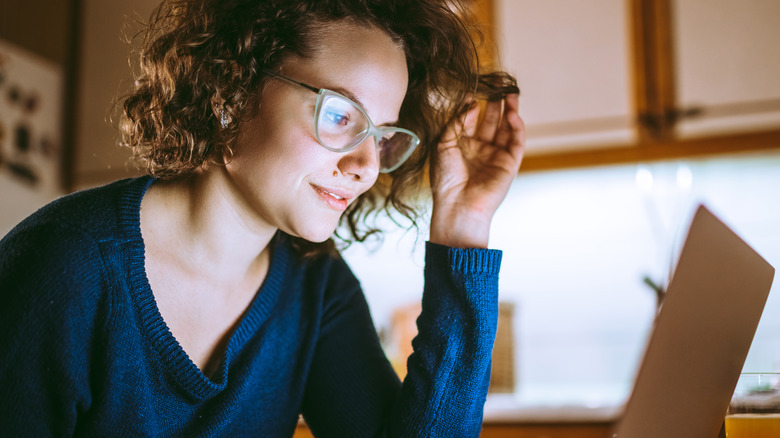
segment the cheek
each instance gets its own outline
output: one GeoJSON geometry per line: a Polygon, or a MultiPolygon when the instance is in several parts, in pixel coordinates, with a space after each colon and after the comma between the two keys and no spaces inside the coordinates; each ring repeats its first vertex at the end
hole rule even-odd
{"type": "Polygon", "coordinates": [[[246,132],[237,144],[233,164],[245,174],[253,174],[252,179],[258,181],[269,180],[273,183],[291,178],[299,179],[305,175],[313,172],[322,165],[328,163],[328,154],[334,154],[322,148],[317,142],[315,138],[300,127],[286,126],[282,123],[275,126],[256,126],[246,132]]]}
{"type": "Polygon", "coordinates": [[[338,157],[333,153],[320,146],[315,137],[312,116],[309,111],[313,112],[313,108],[296,104],[293,98],[288,108],[283,105],[276,105],[274,111],[270,111],[271,106],[262,104],[253,118],[241,126],[238,140],[236,144],[233,162],[248,171],[252,169],[258,172],[278,174],[283,173],[310,173],[323,166],[333,166],[338,157]]]}

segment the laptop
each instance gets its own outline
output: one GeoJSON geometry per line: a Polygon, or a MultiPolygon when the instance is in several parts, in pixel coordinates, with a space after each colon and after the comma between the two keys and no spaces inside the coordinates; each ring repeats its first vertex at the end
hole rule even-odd
{"type": "Polygon", "coordinates": [[[774,268],[716,217],[705,206],[699,206],[693,219],[673,276],[653,327],[633,388],[622,415],[609,436],[617,438],[717,438],[721,433],[726,411],[751,344],[773,281],[774,268]]]}

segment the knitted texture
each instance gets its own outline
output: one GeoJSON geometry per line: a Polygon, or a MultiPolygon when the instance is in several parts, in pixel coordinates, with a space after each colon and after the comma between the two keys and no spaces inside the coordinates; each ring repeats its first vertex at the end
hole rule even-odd
{"type": "Polygon", "coordinates": [[[154,179],[147,177],[121,181],[99,188],[63,197],[26,219],[0,241],[0,392],[0,436],[229,437],[291,437],[301,413],[317,437],[424,436],[458,437],[479,436],[490,371],[490,360],[497,322],[497,288],[501,251],[451,248],[427,243],[423,307],[404,383],[399,382],[382,350],[360,285],[342,259],[324,256],[305,261],[298,258],[281,232],[274,241],[268,274],[228,342],[219,370],[209,379],[188,358],[162,318],[144,271],[144,249],[139,220],[141,198],[154,179]]]}

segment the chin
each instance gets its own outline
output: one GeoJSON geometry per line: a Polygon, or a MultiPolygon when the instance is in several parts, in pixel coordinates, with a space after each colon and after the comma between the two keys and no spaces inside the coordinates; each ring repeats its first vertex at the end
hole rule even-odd
{"type": "Polygon", "coordinates": [[[332,236],[332,234],[331,234],[324,237],[319,237],[311,238],[304,236],[298,236],[309,242],[314,243],[322,243],[332,236]]]}
{"type": "Polygon", "coordinates": [[[326,227],[312,229],[298,230],[294,232],[288,232],[288,234],[298,237],[312,243],[320,243],[324,242],[333,236],[335,230],[335,226],[330,228],[326,227]]]}

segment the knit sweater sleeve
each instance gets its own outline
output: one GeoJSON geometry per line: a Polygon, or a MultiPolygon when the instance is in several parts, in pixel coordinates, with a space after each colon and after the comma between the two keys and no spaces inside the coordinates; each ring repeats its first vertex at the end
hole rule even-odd
{"type": "Polygon", "coordinates": [[[304,414],[315,436],[464,437],[478,437],[481,429],[483,408],[490,379],[491,354],[498,320],[498,274],[502,253],[496,250],[451,248],[429,243],[426,247],[425,279],[421,314],[417,321],[418,334],[413,341],[414,351],[408,360],[406,377],[400,386],[378,342],[362,293],[354,294],[348,303],[344,303],[342,315],[332,317],[328,339],[320,343],[310,376],[308,406],[304,406],[304,414]]]}

